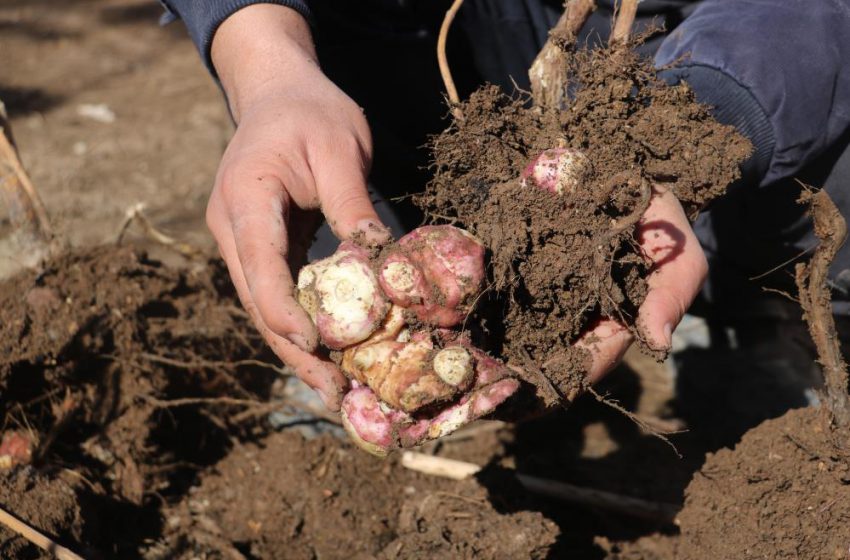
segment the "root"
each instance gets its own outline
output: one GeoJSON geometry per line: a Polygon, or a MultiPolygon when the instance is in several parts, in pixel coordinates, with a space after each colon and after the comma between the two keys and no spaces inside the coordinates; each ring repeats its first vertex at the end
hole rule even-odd
{"type": "Polygon", "coordinates": [[[683,458],[676,447],[667,436],[681,432],[678,431],[661,431],[652,426],[637,415],[629,411],[616,402],[598,393],[592,386],[588,386],[587,391],[599,402],[622,414],[630,420],[643,431],[648,434],[659,439],[668,445],[674,451],[678,458],[683,458]]]}
{"type": "Polygon", "coordinates": [[[242,366],[255,366],[261,368],[268,369],[283,377],[288,377],[292,375],[292,370],[259,360],[253,359],[247,359],[231,361],[214,361],[204,360],[182,361],[147,353],[140,356],[147,360],[182,369],[211,369],[215,370],[226,369],[242,366]]]}
{"type": "Polygon", "coordinates": [[[622,233],[638,223],[648,208],[650,204],[652,196],[652,190],[648,182],[642,178],[641,183],[640,197],[635,206],[629,214],[621,217],[614,222],[609,230],[604,233],[603,241],[596,245],[606,244],[622,233]]]}
{"type": "Polygon", "coordinates": [[[835,256],[847,237],[847,224],[825,190],[814,192],[806,190],[800,197],[800,202],[809,204],[815,232],[820,242],[809,262],[796,264],[796,278],[803,315],[816,346],[825,381],[825,401],[835,424],[844,429],[850,428],[850,397],[848,393],[848,374],[846,364],[842,357],[831,308],[831,300],[828,285],[828,270],[835,256]]]}
{"type": "Polygon", "coordinates": [[[609,41],[609,45],[613,46],[619,44],[624,44],[628,41],[632,26],[636,15],[638,0],[621,0],[615,17],[616,17],[612,32],[609,41]]]}
{"type": "Polygon", "coordinates": [[[463,113],[459,107],[460,99],[449,66],[446,53],[446,47],[448,32],[455,17],[464,0],[454,0],[452,4],[446,13],[439,32],[437,46],[437,55],[440,72],[445,86],[448,98],[452,106],[451,113],[457,121],[464,121],[463,113]]]}
{"type": "Polygon", "coordinates": [[[125,216],[116,238],[116,245],[121,245],[124,237],[131,224],[135,221],[139,223],[147,237],[153,241],[174,251],[189,259],[196,259],[202,257],[202,252],[197,248],[189,244],[178,241],[157,229],[144,214],[145,203],[138,203],[127,209],[125,216]]]}
{"type": "Polygon", "coordinates": [[[42,261],[58,250],[46,210],[33,184],[23,167],[14,144],[2,101],[0,101],[0,197],[5,201],[10,222],[16,231],[29,256],[25,265],[36,266],[42,261]]]}
{"type": "Polygon", "coordinates": [[[570,0],[563,14],[555,26],[550,32],[549,38],[535,59],[529,71],[529,76],[534,104],[546,108],[561,108],[566,91],[567,70],[566,65],[566,52],[574,43],[578,33],[592,11],[596,8],[594,0],[570,0]]]}

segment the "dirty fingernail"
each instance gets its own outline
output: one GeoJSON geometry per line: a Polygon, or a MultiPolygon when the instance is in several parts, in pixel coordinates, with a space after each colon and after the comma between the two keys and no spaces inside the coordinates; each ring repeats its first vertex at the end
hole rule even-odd
{"type": "Polygon", "coordinates": [[[358,222],[356,226],[356,230],[363,232],[363,237],[367,242],[376,244],[383,243],[391,239],[390,231],[383,225],[371,219],[363,219],[358,222]]]}

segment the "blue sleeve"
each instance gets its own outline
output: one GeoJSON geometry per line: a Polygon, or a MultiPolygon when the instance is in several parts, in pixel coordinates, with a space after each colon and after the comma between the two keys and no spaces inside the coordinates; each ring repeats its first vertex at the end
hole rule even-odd
{"type": "Polygon", "coordinates": [[[718,119],[737,126],[754,144],[756,153],[750,166],[757,170],[762,185],[793,175],[832,145],[850,128],[850,0],[705,0],[664,42],[656,56],[656,66],[672,68],[661,73],[668,81],[687,80],[700,101],[716,107],[718,119]]]}
{"type": "Polygon", "coordinates": [[[221,23],[231,15],[240,9],[250,5],[259,3],[280,5],[291,8],[297,11],[310,22],[312,17],[306,0],[159,0],[166,12],[160,22],[167,23],[179,18],[183,20],[193,41],[197,47],[208,69],[215,74],[210,55],[211,43],[215,32],[221,23]]]}

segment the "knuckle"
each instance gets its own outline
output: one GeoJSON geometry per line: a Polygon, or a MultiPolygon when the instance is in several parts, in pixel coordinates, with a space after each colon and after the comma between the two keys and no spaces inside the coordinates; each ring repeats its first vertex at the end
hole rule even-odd
{"type": "Polygon", "coordinates": [[[362,205],[367,196],[364,192],[360,192],[354,188],[348,188],[346,189],[333,189],[328,192],[324,198],[322,206],[325,212],[333,213],[337,210],[341,210],[358,207],[362,205]]]}

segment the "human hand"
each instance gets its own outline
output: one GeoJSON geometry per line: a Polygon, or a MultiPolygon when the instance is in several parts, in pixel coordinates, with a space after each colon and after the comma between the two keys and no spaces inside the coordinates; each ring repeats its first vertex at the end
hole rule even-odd
{"type": "MultiPolygon", "coordinates": [[[[519,388],[519,384],[507,367],[464,341],[465,348],[474,356],[475,370],[473,383],[463,397],[427,415],[411,415],[397,406],[391,407],[381,401],[378,395],[399,382],[382,376],[375,387],[356,385],[345,397],[342,407],[344,424],[356,443],[373,454],[385,455],[390,449],[418,445],[427,440],[441,437],[493,411],[519,388]]],[[[656,188],[637,228],[637,238],[643,254],[655,264],[648,278],[649,292],[639,311],[637,321],[638,332],[653,350],[666,351],[670,348],[672,332],[698,292],[707,274],[707,262],[682,207],[671,192],[656,188]]],[[[635,338],[627,327],[613,320],[603,319],[576,343],[590,351],[593,361],[586,373],[589,383],[595,383],[616,365],[635,338]]],[[[415,379],[429,375],[430,369],[422,364],[412,367],[415,379]]],[[[409,378],[412,374],[400,367],[396,377],[409,378]]],[[[393,400],[389,394],[384,396],[384,402],[393,400]]],[[[426,351],[423,356],[433,355],[426,351]]]]}
{"type": "MultiPolygon", "coordinates": [[[[637,331],[651,349],[660,352],[669,351],[672,343],[672,333],[700,290],[708,272],[708,265],[702,249],[680,204],[672,192],[655,186],[649,206],[637,226],[637,238],[641,251],[653,264],[653,269],[647,280],[649,291],[638,312],[637,331]]],[[[592,363],[587,374],[588,381],[593,384],[617,365],[635,338],[622,323],[605,318],[583,336],[576,344],[591,351],[592,363]]]]}
{"type": "Polygon", "coordinates": [[[320,395],[328,409],[338,410],[347,382],[336,366],[314,354],[319,339],[314,325],[294,297],[294,286],[290,266],[304,261],[307,248],[320,222],[319,209],[339,239],[349,239],[359,230],[369,241],[380,242],[389,238],[370,201],[366,187],[372,149],[369,128],[360,108],[322,73],[317,63],[307,25],[298,13],[279,5],[253,5],[236,12],[217,30],[212,47],[212,59],[226,93],[237,128],[223,156],[208,205],[206,217],[242,303],[271,349],[320,395]]]}

